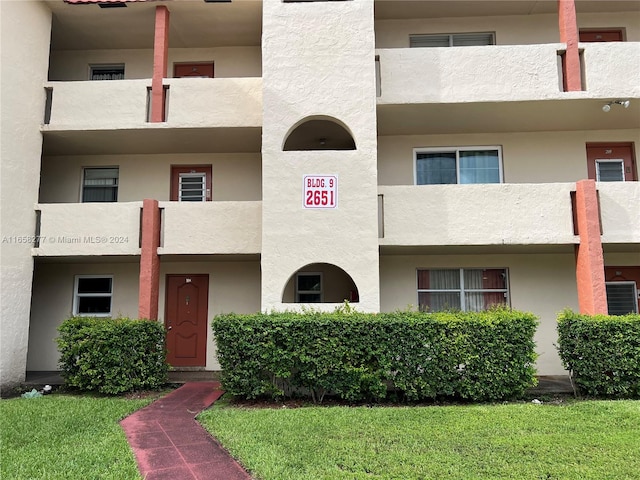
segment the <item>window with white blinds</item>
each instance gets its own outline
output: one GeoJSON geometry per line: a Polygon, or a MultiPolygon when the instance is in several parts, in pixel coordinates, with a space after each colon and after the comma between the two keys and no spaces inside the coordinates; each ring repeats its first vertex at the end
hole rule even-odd
{"type": "Polygon", "coordinates": [[[179,201],[192,201],[201,202],[206,201],[206,193],[207,189],[206,178],[206,173],[181,173],[179,176],[179,201]]]}
{"type": "Polygon", "coordinates": [[[638,313],[638,308],[637,297],[638,299],[637,288],[635,282],[607,282],[606,287],[608,311],[609,315],[625,315],[631,313],[638,313]]]}
{"type": "Polygon", "coordinates": [[[116,167],[101,167],[99,168],[85,168],[84,173],[82,195],[82,202],[117,202],[119,169],[116,167]]]}
{"type": "Polygon", "coordinates": [[[479,33],[436,34],[422,34],[410,35],[410,47],[445,47],[468,46],[480,46],[495,45],[495,34],[492,32],[481,32],[479,33]]]}

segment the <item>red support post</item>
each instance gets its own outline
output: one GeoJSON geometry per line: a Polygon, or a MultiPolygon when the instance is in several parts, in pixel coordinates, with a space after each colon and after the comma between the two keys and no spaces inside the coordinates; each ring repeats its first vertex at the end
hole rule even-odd
{"type": "Polygon", "coordinates": [[[583,180],[576,183],[576,214],[580,242],[577,247],[576,262],[576,273],[579,307],[580,313],[591,314],[608,314],[603,253],[601,240],[599,208],[595,180],[583,180]]]}
{"type": "Polygon", "coordinates": [[[159,205],[157,200],[145,199],[143,203],[141,226],[141,251],[139,285],[139,310],[138,317],[153,320],[158,320],[158,309],[160,274],[160,260],[157,251],[160,244],[160,225],[161,219],[159,205]]]}
{"type": "Polygon", "coordinates": [[[167,73],[168,57],[169,14],[169,9],[165,6],[156,6],[154,42],[154,59],[152,83],[151,98],[151,109],[150,122],[165,122],[165,112],[166,96],[163,81],[167,73]]]}
{"type": "Polygon", "coordinates": [[[582,85],[580,58],[578,46],[579,40],[579,35],[577,23],[575,4],[575,0],[558,0],[559,21],[560,41],[566,44],[566,50],[563,59],[563,83],[565,91],[582,91],[582,85]]]}

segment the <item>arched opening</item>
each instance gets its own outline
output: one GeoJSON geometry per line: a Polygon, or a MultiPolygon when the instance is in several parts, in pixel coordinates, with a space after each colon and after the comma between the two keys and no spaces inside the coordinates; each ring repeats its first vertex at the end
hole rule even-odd
{"type": "Polygon", "coordinates": [[[308,117],[300,122],[292,128],[286,138],[283,149],[285,151],[337,150],[355,150],[356,147],[354,139],[348,128],[341,122],[334,118],[326,116],[315,116],[313,117],[308,117]]]}
{"type": "Polygon", "coordinates": [[[359,293],[354,281],[343,269],[332,264],[324,263],[313,263],[305,266],[296,271],[289,279],[284,289],[282,303],[341,303],[347,301],[354,303],[359,302],[359,293]]]}

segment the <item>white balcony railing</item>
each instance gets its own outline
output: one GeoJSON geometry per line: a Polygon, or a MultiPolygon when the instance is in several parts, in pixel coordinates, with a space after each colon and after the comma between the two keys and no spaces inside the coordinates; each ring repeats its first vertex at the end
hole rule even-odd
{"type": "Polygon", "coordinates": [[[571,244],[579,242],[573,231],[570,191],[575,190],[575,183],[554,183],[550,184],[500,184],[466,185],[392,186],[381,186],[378,193],[382,195],[384,217],[382,221],[384,237],[380,239],[380,245],[412,246],[421,245],[437,246],[464,245],[520,245],[571,244]]]}
{"type": "Polygon", "coordinates": [[[50,112],[45,112],[46,130],[80,130],[131,129],[169,127],[200,128],[233,127],[259,127],[262,122],[262,78],[177,78],[164,80],[167,97],[166,113],[167,121],[161,124],[147,122],[148,116],[150,79],[132,80],[49,82],[44,86],[49,90],[50,101],[50,112]]]}
{"type": "Polygon", "coordinates": [[[600,208],[602,225],[602,243],[640,243],[640,182],[600,182],[596,184],[599,195],[600,208]]]}
{"type": "Polygon", "coordinates": [[[558,51],[564,48],[563,44],[535,45],[427,48],[380,49],[375,52],[379,57],[380,79],[380,93],[379,104],[488,102],[558,99],[562,90],[558,51]]]}
{"type": "Polygon", "coordinates": [[[258,127],[262,125],[262,78],[173,78],[164,80],[164,84],[169,86],[168,94],[167,123],[171,126],[210,127],[258,127]]]}
{"type": "Polygon", "coordinates": [[[34,256],[73,256],[96,255],[139,255],[140,215],[142,202],[129,202],[127,203],[80,203],[58,204],[37,204],[36,209],[40,211],[40,228],[37,245],[33,250],[34,256]]]}
{"type": "Polygon", "coordinates": [[[583,59],[585,83],[585,87],[589,94],[598,97],[612,97],[635,98],[640,97],[640,42],[604,42],[602,43],[581,43],[579,48],[583,50],[583,59]]]}
{"type": "Polygon", "coordinates": [[[261,227],[262,201],[226,201],[224,202],[160,202],[160,207],[163,211],[161,248],[159,254],[259,254],[261,250],[261,227]]]}

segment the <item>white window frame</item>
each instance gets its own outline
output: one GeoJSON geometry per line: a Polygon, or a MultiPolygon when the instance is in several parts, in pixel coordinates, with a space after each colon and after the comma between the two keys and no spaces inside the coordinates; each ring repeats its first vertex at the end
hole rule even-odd
{"type": "Polygon", "coordinates": [[[206,172],[185,172],[179,173],[178,186],[178,201],[192,201],[190,200],[183,200],[182,195],[183,192],[182,187],[183,183],[182,182],[183,178],[190,177],[192,178],[197,177],[202,178],[202,202],[207,201],[208,193],[210,189],[207,183],[207,176],[206,172]]]}
{"type": "MultiPolygon", "coordinates": [[[[419,153],[456,153],[456,181],[455,185],[461,185],[460,180],[460,169],[459,152],[466,151],[491,150],[497,150],[498,154],[499,180],[499,184],[504,183],[503,172],[503,167],[502,146],[490,145],[488,146],[476,146],[454,147],[419,147],[413,149],[413,169],[414,185],[419,186],[433,186],[429,184],[418,184],[417,181],[417,157],[419,153]]],[[[466,185],[482,185],[482,183],[477,183],[475,184],[463,184],[466,185]]],[[[448,185],[453,185],[455,184],[445,184],[448,185]]]]}
{"type": "Polygon", "coordinates": [[[505,305],[510,308],[510,290],[509,269],[506,267],[464,267],[460,268],[438,267],[422,267],[416,269],[416,304],[420,309],[420,293],[460,293],[460,310],[466,312],[466,300],[465,293],[504,293],[505,305]],[[440,270],[459,271],[460,279],[460,289],[418,289],[418,271],[425,271],[440,270]],[[464,272],[469,270],[504,270],[506,289],[465,289],[464,272]]]}
{"type": "Polygon", "coordinates": [[[103,81],[120,80],[125,79],[125,63],[118,63],[114,64],[89,64],[89,81],[103,81]],[[116,69],[122,69],[122,79],[98,79],[94,80],[93,75],[101,70],[114,70],[116,69]]]}
{"type": "Polygon", "coordinates": [[[119,166],[90,166],[82,167],[82,173],[80,193],[80,203],[114,203],[118,201],[119,189],[120,182],[119,173],[119,166]],[[103,170],[106,169],[113,169],[117,170],[118,174],[115,185],[104,186],[105,189],[109,188],[111,189],[115,189],[115,200],[108,202],[98,202],[87,200],[86,202],[84,199],[84,194],[86,178],[86,172],[89,170],[103,170]]]}
{"type": "Polygon", "coordinates": [[[323,276],[322,272],[297,272],[295,279],[295,303],[323,303],[324,299],[323,290],[323,276]],[[298,279],[302,276],[318,276],[320,279],[320,291],[308,290],[298,290],[298,279]],[[304,302],[300,301],[300,294],[312,294],[317,295],[318,293],[321,299],[317,302],[304,302]]]}
{"type": "MultiPolygon", "coordinates": [[[[632,285],[633,287],[634,312],[632,313],[639,313],[638,310],[638,290],[637,285],[635,281],[611,281],[609,282],[605,282],[605,286],[608,285],[632,285]]],[[[608,304],[608,300],[607,298],[607,302],[608,304]]]]}
{"type": "Polygon", "coordinates": [[[596,181],[600,181],[600,172],[599,165],[602,163],[616,163],[620,165],[622,173],[622,179],[618,181],[626,181],[625,172],[625,165],[623,159],[596,159],[595,162],[596,177],[596,181]]]}
{"type": "Polygon", "coordinates": [[[113,309],[113,288],[114,284],[113,279],[113,275],[76,275],[74,279],[73,312],[73,316],[76,316],[108,317],[112,315],[113,309]],[[108,313],[78,313],[79,303],[79,299],[82,297],[108,297],[111,299],[110,304],[110,308],[108,313]],[[107,279],[111,280],[111,293],[94,293],[82,294],[78,292],[79,283],[81,279],[93,279],[91,278],[107,279]]]}
{"type": "Polygon", "coordinates": [[[488,35],[491,37],[492,43],[488,44],[474,45],[472,46],[492,46],[496,45],[496,36],[495,32],[461,32],[457,33],[450,33],[428,34],[409,34],[409,44],[410,48],[443,48],[454,47],[454,37],[461,37],[479,35],[488,35]],[[448,47],[435,47],[412,45],[411,39],[423,38],[427,37],[435,38],[438,37],[448,37],[448,47]]]}

